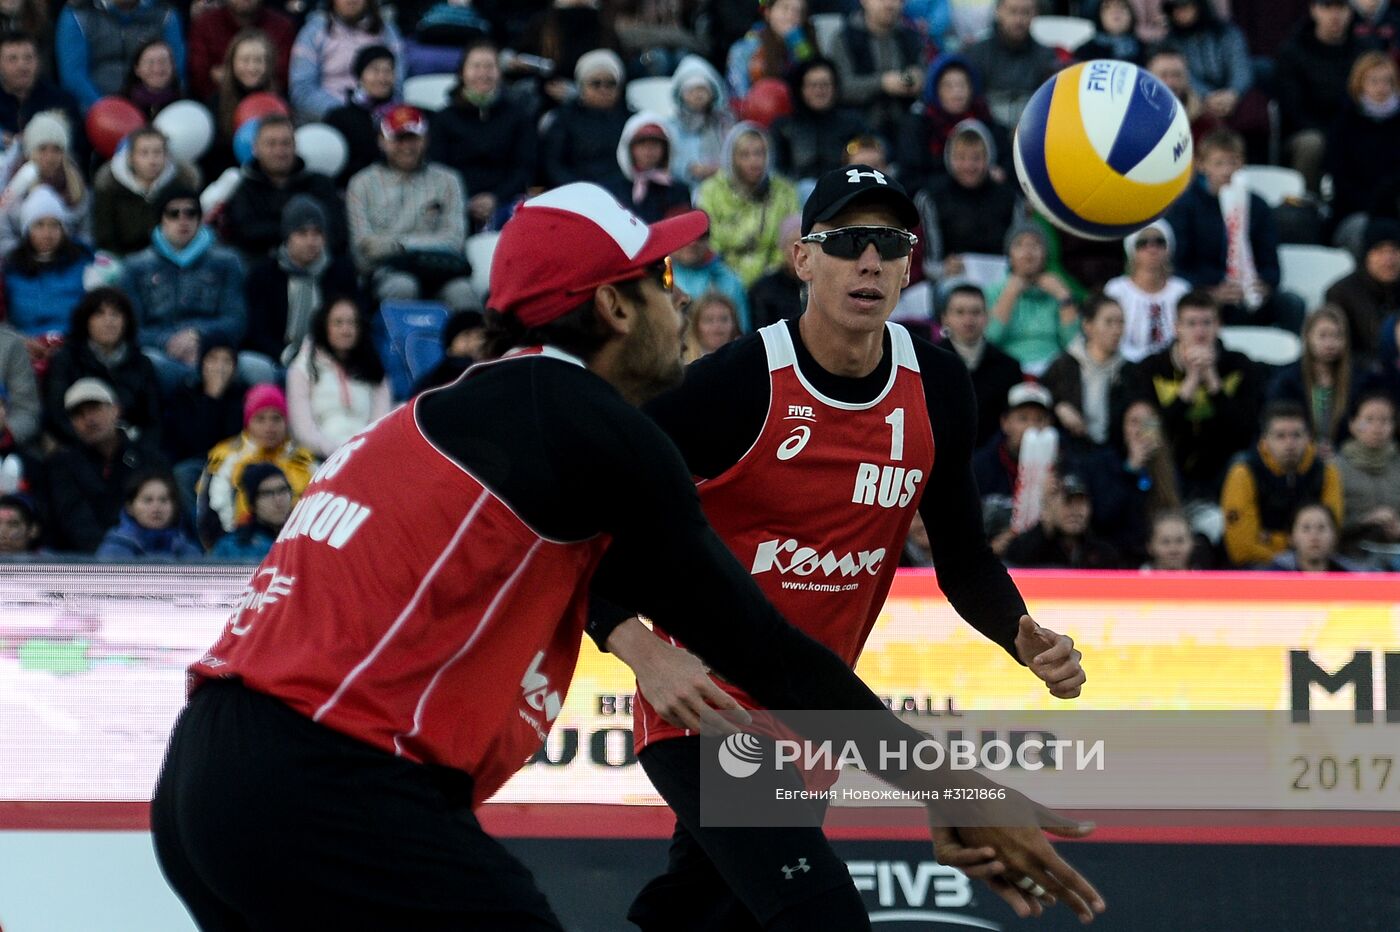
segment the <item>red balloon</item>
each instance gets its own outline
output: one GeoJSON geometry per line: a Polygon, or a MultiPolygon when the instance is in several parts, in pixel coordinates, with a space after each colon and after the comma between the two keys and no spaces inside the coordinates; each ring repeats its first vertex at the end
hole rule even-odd
{"type": "Polygon", "coordinates": [[[791,114],[792,106],[789,88],[786,83],[777,78],[767,77],[756,81],[741,102],[740,113],[742,119],[756,123],[765,128],[769,127],[777,118],[791,114]]]}
{"type": "Polygon", "coordinates": [[[145,125],[147,121],[143,113],[128,100],[113,95],[100,99],[92,105],[87,114],[85,124],[88,138],[95,149],[105,158],[110,159],[126,136],[145,125]]]}
{"type": "Polygon", "coordinates": [[[234,113],[234,124],[235,130],[249,120],[275,114],[290,116],[290,108],[282,98],[270,92],[258,92],[245,97],[237,106],[234,113]]]}

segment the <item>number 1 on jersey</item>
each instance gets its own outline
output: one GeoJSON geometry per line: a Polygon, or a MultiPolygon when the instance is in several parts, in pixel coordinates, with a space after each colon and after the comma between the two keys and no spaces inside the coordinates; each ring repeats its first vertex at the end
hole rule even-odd
{"type": "Polygon", "coordinates": [[[891,446],[890,459],[894,461],[902,460],[904,449],[904,427],[905,411],[903,406],[895,409],[885,420],[891,427],[891,446]]]}

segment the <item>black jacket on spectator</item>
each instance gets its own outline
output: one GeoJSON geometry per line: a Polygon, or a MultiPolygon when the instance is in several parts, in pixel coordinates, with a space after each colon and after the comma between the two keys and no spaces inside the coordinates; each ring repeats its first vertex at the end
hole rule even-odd
{"type": "MultiPolygon", "coordinates": [[[[989,342],[984,342],[984,348],[976,368],[969,370],[977,400],[977,432],[973,449],[982,448],[1000,429],[1000,417],[1006,412],[1009,390],[1024,379],[1019,363],[1014,358],[989,342]]],[[[956,354],[951,338],[945,337],[937,344],[956,354]]]]}
{"type": "Polygon", "coordinates": [[[624,106],[606,110],[585,107],[576,100],[559,107],[543,138],[541,148],[541,167],[545,183],[549,188],[579,181],[589,181],[603,185],[615,182],[623,176],[617,162],[617,145],[630,114],[624,106]]]}
{"type": "Polygon", "coordinates": [[[1122,567],[1121,561],[1113,546],[1089,533],[1075,541],[1047,533],[1040,524],[1011,539],[1003,558],[1008,565],[1021,567],[1084,569],[1113,569],[1122,567]]]}
{"type": "Polygon", "coordinates": [[[936,210],[942,256],[975,253],[999,255],[1005,252],[1005,237],[1014,220],[1018,194],[1010,182],[995,182],[989,175],[977,188],[969,189],[955,182],[949,174],[935,178],[927,190],[936,210]]]}
{"type": "Polygon", "coordinates": [[[1379,121],[1366,115],[1349,99],[1341,107],[1329,132],[1325,164],[1334,181],[1332,208],[1334,220],[1340,221],[1351,214],[1368,210],[1377,193],[1400,178],[1400,161],[1395,156],[1400,150],[1400,112],[1379,121]]]}
{"type": "Polygon", "coordinates": [[[789,178],[816,178],[827,171],[842,166],[846,144],[867,131],[867,124],[861,117],[847,109],[837,108],[823,112],[813,111],[795,101],[793,113],[774,122],[771,128],[777,170],[789,178]]]}
{"type": "Polygon", "coordinates": [[[1325,295],[1325,302],[1340,307],[1347,318],[1351,348],[1354,359],[1363,363],[1375,357],[1383,340],[1380,324],[1390,315],[1400,311],[1400,283],[1385,284],[1372,277],[1362,265],[1329,287],[1325,295]]]}
{"type": "MultiPolygon", "coordinates": [[[[274,253],[257,260],[249,266],[243,285],[249,322],[242,348],[266,355],[273,360],[280,360],[285,347],[288,309],[288,276],[274,253]]],[[[333,296],[358,294],[358,280],[354,264],[348,256],[340,255],[332,259],[321,279],[320,292],[323,300],[333,296]]],[[[241,426],[217,439],[223,439],[239,432],[241,426]]]]}
{"type": "Polygon", "coordinates": [[[502,207],[525,193],[534,176],[537,157],[537,134],[534,114],[502,93],[491,105],[478,107],[459,98],[444,110],[431,114],[431,133],[429,139],[429,159],[455,169],[461,175],[468,197],[486,193],[493,194],[502,207]]]}
{"type": "Polygon", "coordinates": [[[1347,84],[1351,66],[1362,50],[1359,42],[1348,34],[1341,45],[1326,45],[1317,39],[1311,17],[1300,22],[1294,35],[1279,51],[1275,60],[1275,95],[1278,101],[1285,132],[1293,132],[1304,129],[1326,129],[1332,123],[1341,107],[1349,102],[1347,84]]]}
{"type": "Polygon", "coordinates": [[[1171,447],[1182,482],[1183,497],[1218,500],[1226,469],[1235,454],[1251,446],[1257,433],[1263,388],[1256,366],[1248,357],[1217,344],[1217,369],[1221,382],[1221,392],[1188,401],[1178,394],[1186,373],[1177,369],[1172,358],[1172,345],[1142,360],[1130,371],[1128,399],[1145,398],[1157,406],[1162,416],[1163,435],[1171,447]]]}
{"type": "Polygon", "coordinates": [[[143,442],[156,447],[160,441],[162,424],[159,388],[153,365],[135,342],[127,342],[125,356],[122,361],[110,367],[100,359],[88,344],[75,344],[69,341],[51,357],[45,383],[45,429],[62,443],[72,445],[78,442],[64,408],[63,397],[68,388],[81,377],[99,378],[114,389],[124,422],[138,429],[143,442]]]}
{"type": "MultiPolygon", "coordinates": [[[[1195,287],[1214,287],[1225,279],[1228,242],[1219,197],[1210,193],[1202,177],[1196,177],[1168,212],[1167,217],[1176,235],[1176,247],[1173,257],[1175,272],[1195,287]]],[[[1278,234],[1272,212],[1265,201],[1256,194],[1250,193],[1249,238],[1258,277],[1273,289],[1277,289],[1281,278],[1278,254],[1278,234]]]]}
{"type": "Polygon", "coordinates": [[[803,311],[801,296],[801,283],[784,269],[779,269],[758,278],[750,288],[748,294],[751,324],[755,331],[780,320],[796,319],[803,311]]]}
{"type": "Polygon", "coordinates": [[[143,442],[133,442],[120,433],[121,448],[111,462],[107,462],[93,449],[83,446],[60,449],[50,456],[46,465],[48,496],[47,527],[51,546],[58,551],[94,553],[107,530],[117,525],[123,507],[125,486],[133,475],[146,469],[167,467],[166,458],[143,442]]]}
{"type": "Polygon", "coordinates": [[[383,153],[379,145],[380,132],[371,110],[347,99],[345,104],[328,112],[324,119],[325,123],[341,132],[347,142],[348,154],[346,164],[335,180],[337,187],[345,188],[353,175],[380,159],[383,153]]]}
{"type": "Polygon", "coordinates": [[[1150,480],[1141,473],[1130,469],[1121,453],[1111,446],[1093,447],[1087,445],[1065,455],[1071,469],[1084,479],[1091,501],[1091,528],[1094,533],[1111,544],[1128,565],[1137,565],[1146,559],[1146,545],[1150,529],[1147,507],[1150,489],[1150,480]]]}
{"type": "Polygon", "coordinates": [[[172,461],[177,463],[189,459],[205,460],[213,446],[243,431],[243,405],[247,387],[235,377],[229,384],[220,398],[211,398],[204,392],[202,382],[197,372],[188,377],[172,395],[165,405],[166,423],[163,448],[172,461]]]}
{"type": "Polygon", "coordinates": [[[297,194],[306,194],[316,199],[326,213],[327,225],[325,230],[328,249],[335,255],[345,254],[347,246],[347,223],[344,201],[330,178],[308,170],[301,158],[297,156],[292,174],[285,185],[278,187],[270,181],[255,158],[242,166],[240,183],[225,205],[221,228],[223,240],[250,257],[261,257],[276,249],[284,240],[281,228],[281,214],[288,201],[297,194]]]}
{"type": "Polygon", "coordinates": [[[840,72],[841,98],[845,105],[859,108],[871,129],[888,139],[896,135],[900,119],[910,106],[910,99],[889,96],[880,85],[881,66],[877,60],[880,44],[897,59],[888,63],[891,69],[921,68],[925,63],[925,45],[920,35],[901,18],[887,37],[876,38],[867,27],[863,10],[847,14],[841,30],[835,36],[836,47],[832,53],[840,72]]]}

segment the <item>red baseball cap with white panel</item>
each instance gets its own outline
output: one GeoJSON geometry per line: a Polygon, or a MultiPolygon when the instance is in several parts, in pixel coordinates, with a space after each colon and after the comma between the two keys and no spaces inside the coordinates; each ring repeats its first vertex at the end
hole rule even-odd
{"type": "Polygon", "coordinates": [[[516,316],[526,327],[540,326],[573,311],[599,286],[638,277],[674,251],[698,239],[708,228],[708,217],[698,209],[648,225],[625,208],[601,186],[581,182],[561,186],[524,202],[503,228],[493,256],[489,303],[492,310],[516,316]]]}

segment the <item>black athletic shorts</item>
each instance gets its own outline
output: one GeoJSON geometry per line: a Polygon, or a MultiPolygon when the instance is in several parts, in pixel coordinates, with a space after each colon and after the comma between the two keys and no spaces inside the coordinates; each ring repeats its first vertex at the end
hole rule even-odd
{"type": "Polygon", "coordinates": [[[229,680],[202,684],[177,721],[152,806],[152,827],[158,859],[169,882],[204,930],[470,930],[474,932],[563,932],[529,871],[483,830],[469,808],[470,779],[465,773],[407,762],[317,724],[278,701],[229,680]]]}
{"type": "MultiPolygon", "coordinates": [[[[680,737],[657,742],[640,751],[639,760],[652,783],[677,816],[665,873],[648,883],[634,901],[627,918],[646,932],[782,932],[819,929],[823,932],[867,932],[871,928],[866,909],[845,867],[820,828],[707,828],[700,825],[700,737],[680,737]]],[[[783,785],[800,786],[800,778],[791,771],[783,785]]]]}

